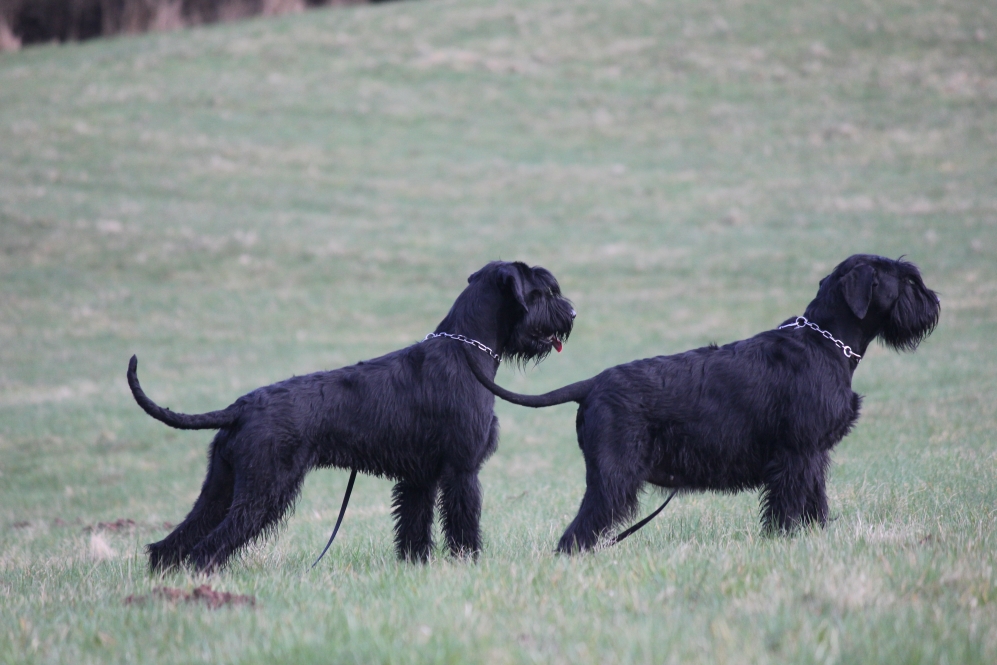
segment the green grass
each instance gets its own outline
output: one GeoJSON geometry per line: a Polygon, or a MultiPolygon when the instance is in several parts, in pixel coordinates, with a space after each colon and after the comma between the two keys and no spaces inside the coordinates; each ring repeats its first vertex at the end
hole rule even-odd
{"type": "Polygon", "coordinates": [[[997,12],[987,0],[842,0],[838,2],[425,0],[305,14],[180,32],[35,48],[0,56],[0,662],[717,663],[990,663],[997,660],[997,446],[997,12]],[[855,389],[866,396],[863,419],[835,451],[829,489],[833,520],[827,529],[779,539],[759,535],[756,495],[682,497],[646,529],[618,547],[568,559],[550,553],[581,499],[585,478],[569,405],[536,412],[498,403],[503,439],[483,472],[485,549],[477,565],[439,557],[427,566],[402,565],[392,558],[388,481],[361,477],[341,537],[318,569],[308,570],[333,525],[347,473],[314,472],[281,538],[257,546],[220,575],[149,577],[141,548],[183,517],[200,488],[209,433],[177,433],[146,417],[131,401],[124,379],[127,358],[139,354],[145,388],[156,401],[190,413],[218,409],[257,385],[386,353],[431,332],[472,272],[492,258],[521,259],[553,270],[580,314],[565,352],[526,372],[500,371],[501,384],[536,393],[625,361],[748,336],[801,312],[829,268],[853,252],[908,255],[942,297],[942,323],[916,354],[899,356],[876,346],[855,375],[855,389]],[[256,608],[122,602],[164,584],[188,590],[201,583],[257,597],[256,608]],[[87,525],[133,518],[134,529],[91,536],[87,525]]]}

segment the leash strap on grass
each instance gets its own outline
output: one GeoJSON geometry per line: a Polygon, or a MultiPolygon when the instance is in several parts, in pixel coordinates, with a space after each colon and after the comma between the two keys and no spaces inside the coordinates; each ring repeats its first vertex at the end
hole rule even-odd
{"type": "Polygon", "coordinates": [[[632,526],[616,536],[610,543],[610,545],[615,545],[631,535],[640,529],[648,523],[664,509],[676,494],[678,490],[676,489],[669,495],[662,505],[649,515],[636,524],[632,526]]]}
{"type": "Polygon", "coordinates": [[[314,568],[325,555],[331,546],[336,536],[344,517],[354,484],[357,473],[356,469],[353,469],[350,477],[338,518],[329,540],[323,551],[310,568],[314,568]]]}

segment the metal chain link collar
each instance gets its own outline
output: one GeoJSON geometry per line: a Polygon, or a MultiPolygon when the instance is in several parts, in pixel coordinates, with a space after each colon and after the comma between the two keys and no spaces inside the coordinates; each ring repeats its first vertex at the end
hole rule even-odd
{"type": "Polygon", "coordinates": [[[850,347],[834,337],[827,331],[823,330],[814,323],[809,321],[803,316],[797,316],[794,322],[780,326],[779,330],[788,328],[797,329],[806,327],[810,328],[819,333],[825,338],[833,342],[838,348],[842,350],[846,358],[855,358],[857,363],[861,360],[862,356],[854,352],[850,347]]]}
{"type": "Polygon", "coordinates": [[[487,353],[497,362],[501,362],[500,356],[487,346],[478,341],[459,334],[441,333],[430,333],[425,337],[423,341],[426,341],[432,338],[444,337],[449,338],[469,344],[487,353]]]}

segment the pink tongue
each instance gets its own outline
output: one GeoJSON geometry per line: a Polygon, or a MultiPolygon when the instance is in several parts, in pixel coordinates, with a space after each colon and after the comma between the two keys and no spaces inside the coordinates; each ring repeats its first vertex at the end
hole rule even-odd
{"type": "Polygon", "coordinates": [[[562,349],[562,344],[559,339],[553,338],[552,343],[558,353],[560,353],[562,349]]]}

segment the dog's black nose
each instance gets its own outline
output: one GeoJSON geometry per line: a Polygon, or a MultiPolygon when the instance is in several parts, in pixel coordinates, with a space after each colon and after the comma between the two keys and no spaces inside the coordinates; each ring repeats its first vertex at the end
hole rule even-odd
{"type": "Polygon", "coordinates": [[[575,310],[573,309],[572,309],[570,314],[573,321],[576,318],[577,314],[575,310]]]}

